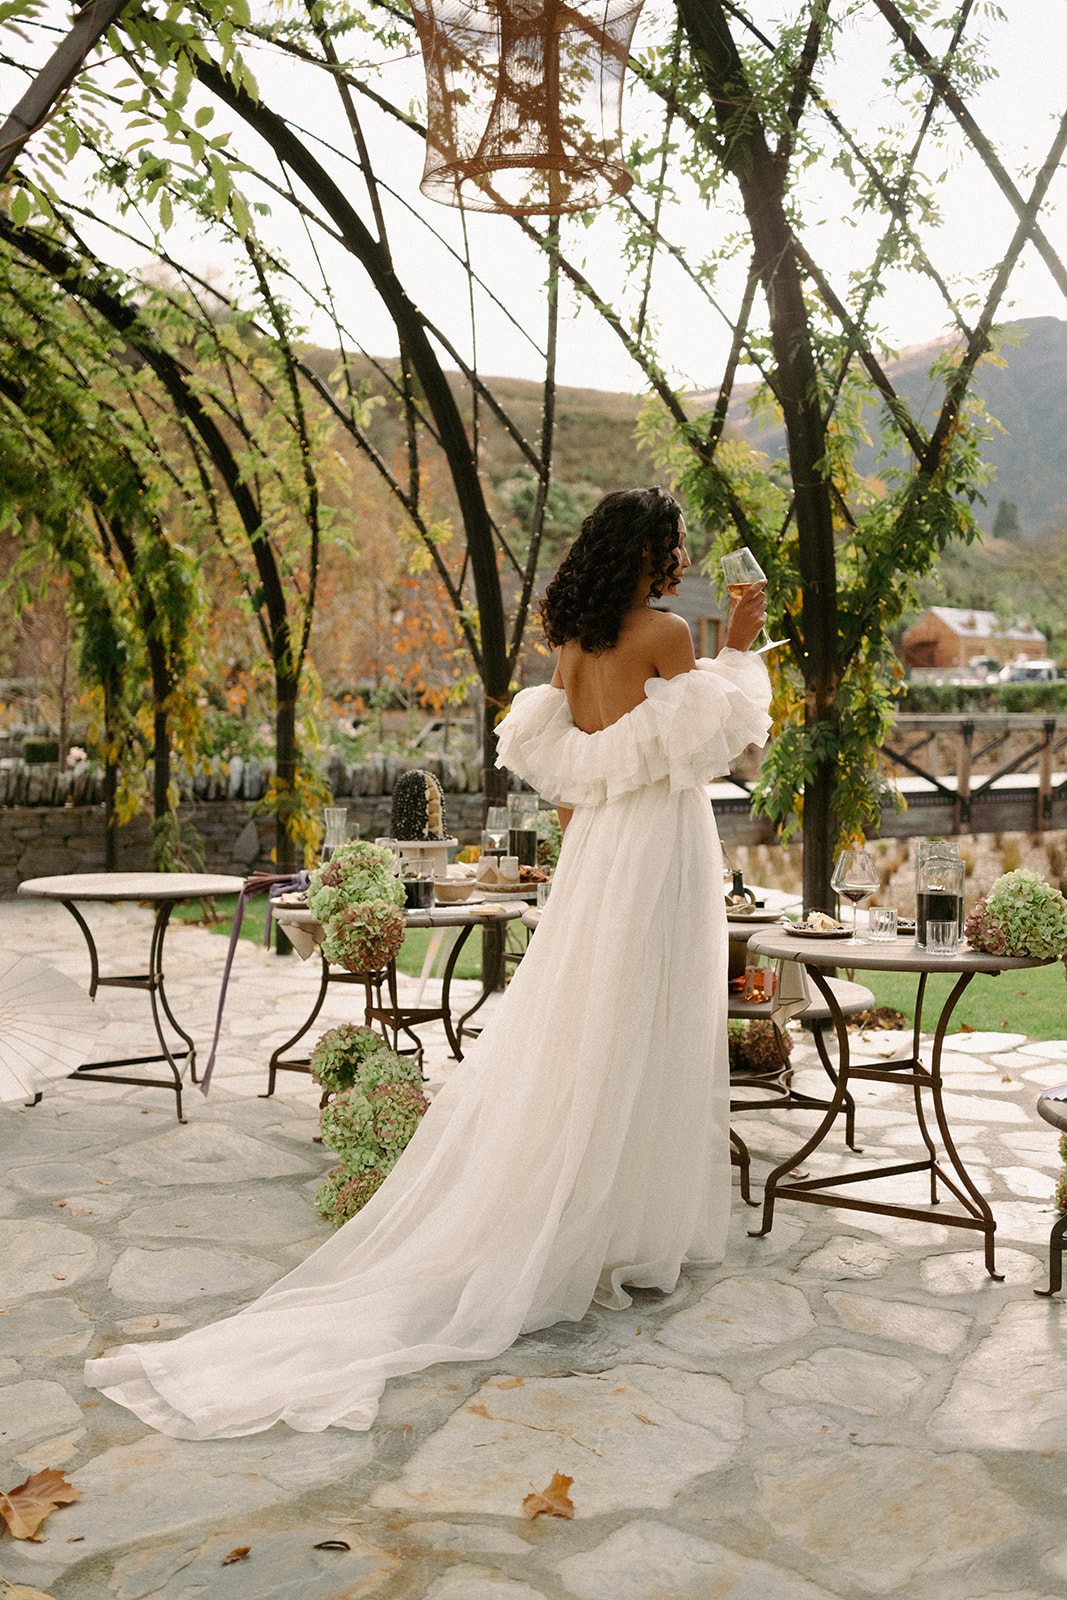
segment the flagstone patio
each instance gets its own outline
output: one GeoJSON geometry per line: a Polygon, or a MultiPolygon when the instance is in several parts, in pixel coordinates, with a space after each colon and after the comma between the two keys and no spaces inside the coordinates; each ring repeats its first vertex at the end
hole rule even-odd
{"type": "MultiPolygon", "coordinates": [[[[628,1312],[600,1311],[523,1339],[494,1362],[448,1365],[392,1382],[370,1434],[297,1435],[282,1426],[250,1439],[199,1444],[163,1438],[81,1383],[82,1360],[126,1340],[165,1337],[236,1309],[328,1236],[311,1200],[331,1157],[314,1143],[317,1091],[309,1079],[285,1074],[274,1099],[262,1100],[269,1052],[293,1032],[318,984],[314,967],[239,945],[212,1095],[187,1094],[188,1126],[177,1125],[170,1094],[63,1081],[35,1107],[0,1107],[0,1488],[47,1466],[64,1470],[83,1497],[47,1518],[42,1544],[0,1540],[0,1577],[64,1600],[357,1600],[867,1600],[1044,1600],[1067,1596],[1067,1308],[1032,1294],[1044,1281],[1057,1138],[1033,1109],[1040,1089],[1067,1079],[1067,1041],[1031,1042],[1024,1033],[955,1035],[944,1058],[949,1116],[968,1167],[995,1206],[1001,1284],[987,1278],[972,1236],[944,1226],[780,1202],[769,1238],[747,1236],[757,1214],[736,1200],[729,1254],[720,1268],[688,1272],[672,1296],[638,1291],[628,1312]],[[574,1520],[524,1517],[521,1500],[560,1472],[573,1479],[574,1520]],[[247,1545],[248,1557],[222,1567],[228,1552],[247,1545]]],[[[175,927],[168,939],[168,991],[206,1054],[226,943],[200,929],[175,927]]],[[[60,906],[0,900],[0,949],[38,956],[84,981],[87,967],[79,933],[60,906]]],[[[856,1087],[862,1162],[914,1156],[918,1140],[905,1089],[865,1082],[856,1087]]],[[[799,1143],[816,1112],[747,1112],[741,1120],[757,1176],[799,1143]]],[[[110,1022],[94,1044],[101,1057],[144,1039],[143,995],[104,991],[110,1022]]],[[[147,941],[150,914],[130,906],[93,908],[104,956],[147,941]]],[[[814,1093],[825,1084],[810,1045],[798,1042],[793,1063],[814,1093]]],[[[354,1014],[355,990],[331,992],[321,1026],[354,1014]]],[[[866,1057],[892,1053],[898,1037],[872,1032],[856,1046],[866,1057]]],[[[808,1169],[842,1168],[842,1143],[830,1139],[808,1169]]],[[[448,1069],[440,1031],[428,1051],[432,1078],[448,1069]]]]}

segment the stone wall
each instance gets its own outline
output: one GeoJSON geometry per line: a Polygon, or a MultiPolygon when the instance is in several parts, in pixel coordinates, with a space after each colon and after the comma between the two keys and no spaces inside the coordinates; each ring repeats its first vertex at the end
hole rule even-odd
{"type": "MultiPolygon", "coordinates": [[[[0,895],[13,895],[23,878],[104,870],[104,806],[71,804],[59,807],[17,805],[0,807],[0,895]]],[[[250,816],[251,806],[247,801],[222,800],[201,804],[193,801],[178,808],[182,820],[191,822],[205,839],[205,871],[245,876],[256,868],[270,870],[275,826],[268,816],[250,816]]],[[[118,830],[116,869],[130,871],[151,869],[151,819],[140,815],[118,830]]],[[[478,842],[484,802],[479,794],[446,795],[446,817],[450,831],[463,845],[478,842]]],[[[388,833],[391,799],[387,796],[347,799],[350,823],[358,821],[362,838],[371,838],[388,833]]]]}

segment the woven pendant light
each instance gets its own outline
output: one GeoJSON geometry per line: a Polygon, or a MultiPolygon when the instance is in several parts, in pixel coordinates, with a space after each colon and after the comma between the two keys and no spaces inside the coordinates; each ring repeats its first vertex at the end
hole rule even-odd
{"type": "Polygon", "coordinates": [[[586,210],[627,191],[633,180],[622,160],[621,98],[628,51],[643,0],[601,0],[585,5],[557,0],[413,0],[427,78],[427,153],[421,189],[429,197],[446,204],[514,215],[553,214],[586,210]]]}

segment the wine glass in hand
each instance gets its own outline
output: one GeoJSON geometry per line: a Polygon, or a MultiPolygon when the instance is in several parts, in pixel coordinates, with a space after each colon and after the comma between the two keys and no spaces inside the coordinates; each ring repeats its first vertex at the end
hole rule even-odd
{"type": "MultiPolygon", "coordinates": [[[[740,599],[754,583],[765,582],[765,575],[749,547],[743,547],[722,557],[722,566],[728,594],[733,599],[740,599]]],[[[765,627],[760,633],[767,642],[760,646],[756,653],[764,653],[788,641],[782,640],[772,641],[768,639],[765,627]]]]}
{"type": "Polygon", "coordinates": [[[872,857],[867,850],[851,848],[839,852],[830,883],[836,893],[849,899],[853,904],[853,925],[852,936],[848,943],[854,946],[862,943],[857,934],[857,916],[858,902],[876,891],[880,885],[879,875],[872,857]]]}

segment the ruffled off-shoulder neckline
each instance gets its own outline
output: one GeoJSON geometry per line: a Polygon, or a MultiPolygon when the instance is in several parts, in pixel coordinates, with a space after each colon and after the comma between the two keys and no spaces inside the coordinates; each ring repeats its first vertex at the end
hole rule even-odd
{"type": "Polygon", "coordinates": [[[702,785],[723,774],[748,745],[765,743],[769,727],[769,681],[762,657],[726,649],[716,660],[700,659],[694,669],[670,679],[650,678],[645,683],[645,699],[605,729],[587,733],[574,724],[565,690],[549,685],[520,690],[498,731],[498,764],[516,772],[547,798],[570,805],[597,804],[651,783],[669,781],[672,791],[702,785]]]}

